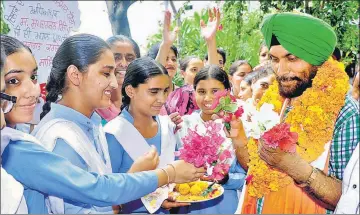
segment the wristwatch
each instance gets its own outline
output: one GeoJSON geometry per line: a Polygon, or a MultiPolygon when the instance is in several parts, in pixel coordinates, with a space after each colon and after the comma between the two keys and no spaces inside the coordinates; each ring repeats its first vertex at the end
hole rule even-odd
{"type": "Polygon", "coordinates": [[[302,183],[297,183],[295,180],[295,182],[297,185],[298,186],[301,188],[307,187],[310,186],[310,185],[316,178],[317,173],[320,171],[318,168],[313,167],[312,170],[312,171],[309,177],[306,182],[302,183]]]}

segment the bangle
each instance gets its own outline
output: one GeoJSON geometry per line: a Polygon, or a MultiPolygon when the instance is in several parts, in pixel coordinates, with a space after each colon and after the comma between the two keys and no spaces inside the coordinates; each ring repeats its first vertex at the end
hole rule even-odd
{"type": "Polygon", "coordinates": [[[169,176],[168,172],[163,168],[159,168],[163,171],[164,171],[167,176],[167,184],[169,184],[169,179],[170,181],[169,176]]]}
{"type": "Polygon", "coordinates": [[[172,167],[174,171],[174,179],[171,181],[174,182],[176,178],[176,170],[173,164],[167,164],[172,167]]]}
{"type": "Polygon", "coordinates": [[[301,183],[297,183],[295,180],[295,182],[297,185],[298,186],[301,188],[307,187],[311,185],[311,184],[316,178],[316,174],[321,171],[317,168],[313,167],[312,170],[312,171],[309,177],[306,181],[307,182],[301,183]]]}

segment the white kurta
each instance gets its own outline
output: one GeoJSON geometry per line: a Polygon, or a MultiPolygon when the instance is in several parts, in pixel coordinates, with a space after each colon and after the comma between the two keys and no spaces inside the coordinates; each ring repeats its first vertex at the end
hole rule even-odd
{"type": "MultiPolygon", "coordinates": [[[[28,210],[25,199],[23,195],[24,191],[24,188],[21,183],[20,183],[13,178],[13,176],[7,173],[6,170],[1,167],[1,214],[27,214],[28,210]]],[[[11,140],[15,140],[34,141],[34,139],[32,136],[8,127],[1,130],[1,155],[11,140]]]]}
{"type": "Polygon", "coordinates": [[[342,195],[339,201],[335,211],[334,213],[337,214],[359,214],[359,205],[360,207],[359,198],[359,143],[353,153],[351,158],[345,169],[342,184],[342,195]]]}

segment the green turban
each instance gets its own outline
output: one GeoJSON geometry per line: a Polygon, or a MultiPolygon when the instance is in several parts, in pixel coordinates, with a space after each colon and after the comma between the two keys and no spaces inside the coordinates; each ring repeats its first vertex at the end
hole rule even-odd
{"type": "Polygon", "coordinates": [[[266,45],[270,50],[273,34],[278,41],[287,51],[309,63],[318,66],[325,62],[332,54],[335,48],[337,41],[336,35],[331,26],[324,22],[324,21],[309,15],[290,13],[277,13],[265,17],[261,25],[261,30],[264,37],[266,45]]]}

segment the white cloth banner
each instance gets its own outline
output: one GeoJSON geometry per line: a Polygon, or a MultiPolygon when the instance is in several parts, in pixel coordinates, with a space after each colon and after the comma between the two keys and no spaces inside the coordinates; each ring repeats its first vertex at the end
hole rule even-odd
{"type": "Polygon", "coordinates": [[[38,71],[38,83],[46,83],[51,70],[52,60],[61,43],[75,30],[79,28],[80,24],[80,14],[77,1],[62,1],[58,0],[48,1],[3,1],[4,7],[3,19],[8,25],[10,29],[8,35],[17,38],[31,49],[36,59],[39,68],[38,71]]]}

